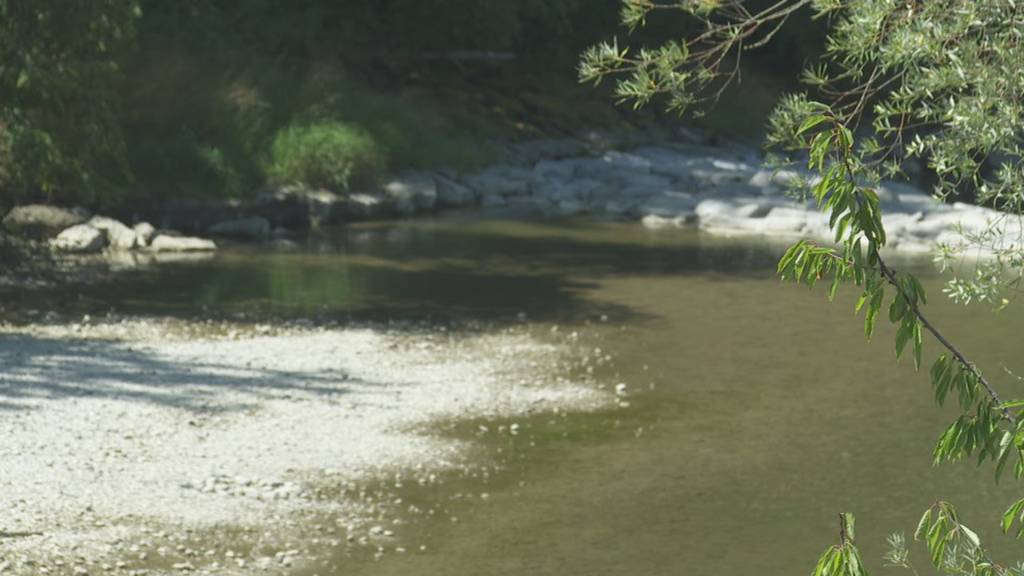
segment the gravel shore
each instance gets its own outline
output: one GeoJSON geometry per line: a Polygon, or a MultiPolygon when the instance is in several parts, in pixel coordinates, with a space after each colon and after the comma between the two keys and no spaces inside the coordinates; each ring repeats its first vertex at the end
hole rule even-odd
{"type": "Polygon", "coordinates": [[[373,540],[383,529],[372,524],[367,502],[327,488],[405,472],[423,481],[465,463],[471,444],[430,433],[431,423],[481,417],[508,418],[554,409],[586,410],[608,405],[612,398],[591,384],[566,381],[568,347],[540,342],[523,330],[503,330],[457,335],[443,329],[415,331],[331,328],[288,328],[252,325],[212,333],[204,325],[148,320],[86,322],[76,324],[0,326],[0,558],[0,574],[154,574],[187,570],[228,575],[285,571],[316,551],[288,549],[299,532],[309,532],[313,518],[335,517],[335,524],[317,532],[329,543],[373,540]],[[233,549],[216,544],[211,534],[229,534],[233,549]]]}

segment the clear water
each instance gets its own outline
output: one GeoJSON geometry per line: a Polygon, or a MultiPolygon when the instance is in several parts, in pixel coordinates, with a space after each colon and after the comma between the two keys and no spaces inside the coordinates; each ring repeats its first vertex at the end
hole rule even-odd
{"type": "MultiPolygon", "coordinates": [[[[525,324],[543,339],[553,329],[581,332],[581,347],[599,347],[614,358],[596,374],[602,381],[629,383],[631,407],[598,414],[537,417],[515,441],[490,435],[478,438],[481,461],[501,469],[487,478],[456,475],[438,489],[399,488],[395,496],[439,510],[435,516],[410,518],[398,533],[408,554],[386,553],[383,558],[343,551],[314,573],[397,575],[504,574],[561,575],[759,574],[768,576],[808,572],[823,549],[837,540],[837,512],[858,514],[858,536],[871,568],[881,571],[885,536],[894,531],[912,532],[921,512],[938,498],[955,502],[997,555],[1010,560],[1020,547],[997,532],[998,515],[1020,489],[1011,479],[996,487],[989,471],[969,465],[931,467],[932,443],[956,411],[934,407],[925,375],[894,359],[888,325],[866,344],[848,292],[829,304],[823,293],[778,282],[773,266],[784,245],[757,240],[721,240],[690,231],[651,233],[631,224],[588,222],[524,222],[451,218],[353,227],[312,240],[295,254],[228,249],[211,261],[129,274],[114,284],[59,295],[65,309],[203,317],[211,315],[455,321],[478,320],[489,329],[525,324]]],[[[928,260],[898,262],[923,274],[933,299],[928,313],[1012,395],[1022,388],[1002,369],[1024,369],[1019,334],[1023,311],[1018,304],[997,315],[984,308],[961,309],[944,301],[928,260]]],[[[22,307],[55,304],[53,293],[7,295],[22,307]]],[[[438,433],[477,438],[475,424],[439,427],[438,433]]],[[[918,565],[926,566],[926,556],[916,548],[918,565]]]]}

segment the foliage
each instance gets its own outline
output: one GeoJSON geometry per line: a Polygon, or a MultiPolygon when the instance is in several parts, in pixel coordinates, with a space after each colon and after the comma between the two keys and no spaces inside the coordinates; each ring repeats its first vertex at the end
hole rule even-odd
{"type": "MultiPolygon", "coordinates": [[[[580,77],[588,82],[614,76],[617,98],[640,107],[662,97],[669,109],[684,112],[716,99],[730,82],[739,78],[742,60],[774,40],[792,19],[812,17],[830,23],[824,56],[802,74],[807,87],[826,100],[843,123],[857,131],[863,122],[871,134],[859,142],[855,154],[861,161],[859,168],[867,178],[900,176],[908,159],[923,159],[936,176],[935,193],[942,198],[964,195],[1017,215],[1024,206],[1024,172],[1021,168],[1021,140],[1024,135],[1024,78],[1018,73],[1024,54],[1019,38],[1024,19],[1015,2],[1003,0],[904,2],[885,0],[785,0],[767,5],[737,0],[662,2],[651,0],[624,0],[623,21],[632,28],[643,26],[652,13],[685,12],[698,30],[682,40],[667,42],[656,48],[631,48],[612,41],[590,47],[579,64],[580,77]]],[[[993,230],[963,235],[966,241],[945,245],[942,259],[947,265],[970,248],[981,247],[995,255],[995,264],[982,274],[955,278],[948,290],[964,300],[990,294],[1024,275],[1020,242],[1005,239],[993,230]]],[[[791,99],[777,111],[776,122],[792,122],[809,114],[805,99],[791,99]]]]}
{"type": "MultiPolygon", "coordinates": [[[[663,97],[668,108],[680,112],[717,98],[738,73],[741,55],[768,42],[793,15],[808,10],[831,22],[824,61],[806,71],[803,79],[827,101],[827,105],[800,94],[783,99],[770,119],[769,144],[786,152],[798,152],[819,176],[809,191],[828,217],[836,245],[826,247],[805,241],[794,244],[779,261],[779,276],[811,286],[827,281],[830,299],[844,282],[857,286],[861,293],[855,308],[864,313],[864,331],[870,339],[880,313],[896,326],[895,351],[897,358],[910,346],[916,368],[923,363],[923,339],[929,334],[943,350],[931,366],[930,379],[938,405],[955,395],[962,413],[941,435],[932,454],[936,463],[974,458],[979,463],[994,462],[996,481],[1012,462],[1014,477],[1024,478],[1024,401],[1003,401],[985,375],[927,319],[922,310],[928,300],[915,276],[889,268],[881,253],[887,242],[879,200],[872,184],[883,177],[900,175],[906,157],[925,157],[939,178],[935,193],[943,199],[969,185],[981,199],[1018,216],[1024,206],[1024,173],[1021,169],[1019,141],[1024,132],[1024,98],[1019,67],[1024,58],[1018,39],[1022,21],[1014,2],[1002,0],[914,2],[879,0],[784,0],[752,12],[739,0],[672,2],[624,0],[623,22],[630,27],[642,26],[653,11],[683,10],[701,24],[697,32],[683,40],[635,50],[608,41],[585,52],[579,67],[582,81],[597,81],[614,75],[618,100],[642,106],[663,97]],[[857,142],[855,132],[863,118],[871,121],[871,134],[857,142]],[[986,173],[985,159],[997,155],[1004,161],[998,170],[986,173]]],[[[914,537],[924,542],[934,569],[950,574],[1005,575],[1021,573],[994,563],[951,505],[940,501],[924,513],[914,537]]],[[[996,261],[974,278],[957,278],[946,290],[960,301],[975,299],[994,301],[1006,264],[1023,272],[1024,250],[1018,245],[995,251],[996,261]]],[[[840,544],[827,550],[816,566],[814,576],[860,576],[866,573],[853,542],[851,516],[841,516],[840,544]]],[[[1024,537],[1024,498],[1010,506],[1002,518],[1002,529],[1024,537]]],[[[888,562],[913,570],[903,537],[893,536],[888,562]]],[[[999,233],[993,229],[967,239],[976,242],[999,233]]]]}
{"type": "Polygon", "coordinates": [[[126,46],[132,42],[139,10],[135,0],[92,0],[71,3],[49,0],[27,2],[0,0],[0,122],[7,136],[10,158],[4,162],[8,189],[21,194],[42,193],[52,198],[70,198],[79,193],[86,199],[103,200],[130,183],[130,174],[124,162],[124,146],[117,120],[117,97],[113,87],[119,73],[119,60],[126,46]]]}
{"type": "Polygon", "coordinates": [[[267,171],[272,180],[283,183],[299,183],[309,186],[348,191],[350,186],[368,183],[383,166],[384,160],[382,153],[375,141],[363,131],[341,123],[318,123],[309,125],[296,125],[285,128],[276,136],[271,147],[267,171]]]}

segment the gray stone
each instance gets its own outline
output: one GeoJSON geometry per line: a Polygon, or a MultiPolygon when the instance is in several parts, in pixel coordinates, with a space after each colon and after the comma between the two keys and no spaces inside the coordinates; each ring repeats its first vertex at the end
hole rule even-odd
{"type": "Polygon", "coordinates": [[[796,185],[807,176],[792,170],[769,170],[763,169],[755,172],[749,179],[747,183],[751,186],[762,188],[770,188],[785,189],[796,185]]]}
{"type": "Polygon", "coordinates": [[[601,181],[587,178],[580,178],[568,181],[544,181],[535,185],[532,190],[533,196],[545,198],[554,203],[564,200],[579,200],[586,201],[590,199],[592,193],[603,185],[601,181]]]}
{"type": "Polygon", "coordinates": [[[648,159],[636,154],[614,151],[605,153],[600,160],[608,167],[613,170],[624,170],[636,172],[650,172],[652,167],[652,162],[648,159]]]}
{"type": "Polygon", "coordinates": [[[271,227],[269,221],[262,217],[251,217],[220,222],[210,227],[208,231],[211,235],[247,240],[262,240],[266,238],[270,235],[271,227]]]}
{"type": "Polygon", "coordinates": [[[608,214],[616,216],[626,216],[637,212],[639,200],[632,198],[608,199],[601,208],[608,214]]]}
{"type": "Polygon", "coordinates": [[[744,183],[749,181],[751,175],[747,172],[739,171],[724,170],[716,168],[695,168],[691,173],[697,186],[720,186],[726,184],[744,183]]]}
{"type": "Polygon", "coordinates": [[[588,208],[586,204],[578,200],[568,199],[559,201],[556,205],[560,215],[576,215],[588,212],[588,208]]]}
{"type": "Polygon", "coordinates": [[[383,185],[382,189],[385,197],[400,214],[411,215],[415,213],[433,209],[438,199],[437,185],[433,176],[422,172],[409,172],[398,176],[383,185]]]}
{"type": "Polygon", "coordinates": [[[644,227],[651,230],[659,230],[669,228],[682,228],[695,221],[693,215],[682,215],[669,218],[653,214],[650,214],[641,218],[641,222],[644,227]]]}
{"type": "Polygon", "coordinates": [[[504,196],[494,193],[483,194],[481,202],[481,206],[485,208],[503,207],[508,203],[504,196]]]}
{"type": "Polygon", "coordinates": [[[657,147],[644,147],[633,152],[637,155],[643,157],[651,162],[650,171],[654,174],[668,177],[674,180],[688,182],[692,180],[691,172],[698,161],[692,157],[673,149],[657,147]]]}
{"type": "Polygon", "coordinates": [[[73,253],[98,253],[106,246],[107,236],[103,231],[86,224],[77,224],[62,231],[51,241],[51,245],[58,250],[73,253]]]}
{"type": "Polygon", "coordinates": [[[495,166],[465,177],[463,182],[482,196],[490,194],[496,194],[504,197],[528,194],[533,175],[533,171],[507,166],[495,166]]]}
{"type": "Polygon", "coordinates": [[[138,246],[148,246],[156,232],[156,228],[147,222],[142,222],[135,225],[132,229],[136,232],[137,243],[138,246]]]}
{"type": "Polygon", "coordinates": [[[642,218],[649,215],[654,215],[666,218],[672,218],[682,215],[689,215],[693,214],[698,203],[695,197],[687,192],[666,191],[640,202],[635,210],[636,214],[642,218]]]}
{"type": "Polygon", "coordinates": [[[11,233],[34,238],[51,238],[67,228],[84,223],[89,217],[89,213],[83,209],[79,208],[67,209],[54,206],[37,204],[14,207],[3,219],[3,227],[11,233]]]}
{"type": "Polygon", "coordinates": [[[295,241],[285,238],[274,238],[269,244],[270,248],[277,251],[288,252],[292,252],[300,250],[301,246],[295,241]]]}
{"type": "Polygon", "coordinates": [[[716,199],[707,199],[699,202],[695,209],[696,214],[702,221],[708,221],[717,218],[735,216],[736,206],[734,203],[728,201],[716,199]]]}
{"type": "Polygon", "coordinates": [[[307,227],[315,227],[335,221],[341,216],[341,208],[344,204],[344,199],[336,193],[321,189],[310,189],[299,186],[290,185],[275,188],[264,192],[257,198],[252,211],[274,224],[300,228],[307,227]]]}
{"type": "Polygon", "coordinates": [[[576,165],[572,160],[541,160],[534,166],[533,171],[534,178],[540,180],[569,180],[574,176],[576,165]]]}
{"type": "Polygon", "coordinates": [[[807,228],[808,210],[801,208],[775,207],[762,219],[758,219],[762,222],[758,227],[760,232],[765,233],[798,234],[807,228]]]}
{"type": "Polygon", "coordinates": [[[613,180],[621,184],[621,187],[631,189],[635,191],[641,191],[645,189],[650,193],[673,188],[673,180],[665,176],[647,173],[643,173],[624,171],[615,176],[613,180]]]}
{"type": "Polygon", "coordinates": [[[136,247],[137,243],[137,235],[135,231],[124,224],[114,219],[100,216],[95,216],[87,222],[92,227],[106,233],[108,247],[115,250],[130,250],[136,247]]]}
{"type": "Polygon", "coordinates": [[[157,234],[150,243],[150,250],[157,252],[179,252],[210,251],[218,249],[216,244],[211,240],[193,237],[186,237],[172,236],[164,234],[157,234]]]}
{"type": "Polygon", "coordinates": [[[457,182],[441,174],[435,174],[434,179],[436,184],[437,194],[437,204],[442,207],[461,207],[473,204],[477,201],[477,196],[472,189],[457,182]]]}
{"type": "Polygon", "coordinates": [[[356,193],[348,196],[344,205],[344,212],[347,217],[358,219],[368,219],[380,217],[386,215],[389,210],[389,206],[381,197],[373,195],[361,193],[356,193]]]}

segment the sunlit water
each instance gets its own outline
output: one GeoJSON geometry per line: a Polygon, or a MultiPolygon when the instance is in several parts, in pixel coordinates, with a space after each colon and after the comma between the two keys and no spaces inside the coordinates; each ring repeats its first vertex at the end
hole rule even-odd
{"type": "MultiPolygon", "coordinates": [[[[784,246],[759,240],[716,240],[693,231],[649,232],[633,224],[443,219],[354,227],[312,239],[294,254],[231,248],[208,262],[127,274],[115,284],[63,295],[62,309],[73,311],[167,314],[185,317],[226,316],[375,320],[477,321],[488,329],[522,325],[544,339],[579,331],[579,349],[599,348],[613,360],[597,367],[596,377],[611,386],[622,381],[630,388],[629,407],[591,415],[543,416],[524,422],[517,437],[479,432],[476,423],[439,427],[438,433],[477,438],[480,461],[498,470],[486,478],[454,475],[439,488],[388,488],[404,503],[437,510],[435,516],[411,515],[398,531],[404,555],[388,549],[382,558],[342,551],[330,562],[334,573],[395,575],[502,574],[565,575],[758,574],[768,576],[809,572],[818,554],[837,539],[837,512],[852,511],[858,515],[858,537],[870,566],[881,571],[885,535],[895,531],[912,533],[921,512],[937,498],[953,501],[998,554],[1010,561],[1021,548],[997,532],[998,515],[1020,488],[1011,479],[996,487],[989,467],[978,471],[970,464],[932,468],[932,442],[955,415],[955,407],[935,408],[925,375],[894,359],[888,325],[866,344],[850,291],[830,304],[822,293],[778,282],[773,265],[784,246]]],[[[924,275],[932,297],[929,315],[1010,393],[1021,388],[1002,369],[1024,368],[1020,352],[1021,306],[996,314],[984,308],[959,309],[940,297],[941,282],[926,260],[900,262],[924,275]]],[[[21,307],[53,304],[53,295],[21,295],[21,307]]],[[[927,563],[922,548],[913,549],[919,566],[927,563]]]]}

